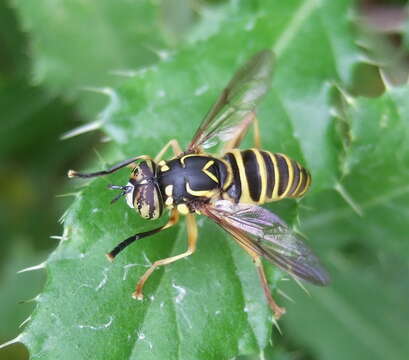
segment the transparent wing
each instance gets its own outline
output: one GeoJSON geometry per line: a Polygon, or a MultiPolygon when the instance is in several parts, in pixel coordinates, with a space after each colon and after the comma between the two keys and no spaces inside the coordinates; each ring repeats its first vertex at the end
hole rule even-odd
{"type": "Polygon", "coordinates": [[[318,259],[307,246],[299,235],[290,229],[279,217],[265,209],[254,205],[242,204],[235,204],[229,201],[223,200],[219,200],[213,205],[207,205],[201,212],[214,220],[227,231],[245,248],[250,250],[297,277],[314,284],[323,286],[329,284],[329,275],[320,263],[318,259]]]}
{"type": "Polygon", "coordinates": [[[188,148],[188,151],[194,151],[200,147],[208,148],[214,146],[220,141],[224,142],[230,140],[237,132],[240,127],[246,127],[255,116],[254,111],[261,99],[268,91],[271,85],[273,63],[274,59],[273,54],[270,50],[263,50],[254,55],[250,60],[237,71],[229,83],[205,117],[195,134],[188,148]]]}

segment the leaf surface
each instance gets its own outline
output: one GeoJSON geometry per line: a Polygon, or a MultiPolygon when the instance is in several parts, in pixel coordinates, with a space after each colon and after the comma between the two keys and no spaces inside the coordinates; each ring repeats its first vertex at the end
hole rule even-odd
{"type": "MultiPolygon", "coordinates": [[[[333,237],[324,236],[328,228],[313,230],[314,223],[321,224],[319,217],[324,216],[337,204],[351,216],[356,217],[345,194],[349,194],[364,212],[368,211],[364,201],[375,198],[380,191],[378,181],[361,193],[352,176],[368,176],[359,172],[373,151],[364,149],[382,136],[378,128],[367,134],[358,118],[363,115],[367,120],[388,110],[397,112],[393,103],[373,104],[373,114],[361,114],[368,104],[362,99],[354,107],[347,103],[345,128],[339,126],[341,119],[334,115],[334,89],[348,88],[352,81],[353,70],[359,58],[348,21],[350,2],[322,2],[309,0],[280,3],[260,2],[258,7],[225,19],[218,32],[205,40],[185,47],[168,58],[137,73],[123,84],[109,92],[110,99],[102,129],[117,147],[119,155],[115,160],[139,154],[155,155],[168,140],[176,137],[185,148],[201,119],[239,65],[260,49],[271,48],[277,53],[277,62],[272,90],[260,107],[259,112],[263,148],[270,151],[283,152],[298,160],[311,170],[314,180],[310,197],[311,209],[304,209],[294,201],[286,201],[268,207],[291,223],[300,215],[303,227],[314,239],[309,246],[331,248],[333,237]],[[346,192],[341,196],[339,183],[346,192]]],[[[52,359],[60,358],[149,359],[229,359],[240,354],[258,353],[267,346],[271,332],[271,315],[258,282],[257,274],[249,257],[213,223],[199,217],[199,246],[195,254],[155,272],[145,286],[145,298],[143,302],[134,301],[130,296],[136,281],[153,261],[183,252],[186,248],[185,228],[183,224],[135,244],[117,258],[113,264],[107,263],[103,255],[120,241],[134,233],[150,229],[163,222],[144,222],[122,202],[109,206],[113,194],[106,190],[106,184],[126,184],[129,173],[125,170],[114,175],[95,180],[79,192],[64,221],[64,239],[47,262],[48,280],[30,324],[21,339],[29,348],[33,358],[52,359]]],[[[282,273],[269,267],[272,288],[276,287],[282,273]]],[[[386,144],[380,144],[379,152],[383,155],[386,144]]],[[[335,239],[335,244],[342,244],[342,235],[335,239]]],[[[250,136],[243,146],[251,146],[250,136]]],[[[362,234],[368,234],[364,227],[360,227],[362,234]]],[[[95,163],[95,169],[106,165],[95,163]]],[[[397,117],[390,117],[392,124],[397,117]]]]}
{"type": "Polygon", "coordinates": [[[78,99],[84,115],[93,116],[103,105],[103,98],[88,92],[84,88],[94,88],[118,84],[122,78],[114,72],[136,70],[145,65],[156,62],[159,58],[154,49],[160,50],[165,45],[160,33],[152,30],[151,26],[155,21],[157,6],[148,1],[129,2],[125,1],[112,2],[104,0],[97,3],[78,1],[46,1],[35,3],[16,0],[12,2],[17,12],[22,28],[29,33],[31,38],[30,47],[33,63],[32,75],[33,83],[45,85],[53,96],[60,95],[67,99],[78,99]]]}
{"type": "Polygon", "coordinates": [[[291,304],[284,325],[294,342],[312,348],[319,359],[382,359],[386,357],[401,359],[408,357],[409,351],[407,339],[409,319],[407,313],[407,299],[409,295],[408,277],[409,273],[408,258],[409,250],[407,236],[409,229],[408,217],[409,187],[409,148],[407,143],[409,127],[408,104],[409,86],[400,88],[392,89],[377,99],[357,99],[347,113],[351,126],[351,142],[345,157],[345,177],[337,191],[327,191],[307,198],[303,212],[304,229],[310,237],[321,241],[322,249],[331,265],[330,269],[333,277],[333,285],[327,289],[310,289],[312,298],[307,298],[298,291],[290,290],[290,296],[296,300],[297,305],[291,304]],[[333,352],[335,348],[343,350],[333,352]]]}

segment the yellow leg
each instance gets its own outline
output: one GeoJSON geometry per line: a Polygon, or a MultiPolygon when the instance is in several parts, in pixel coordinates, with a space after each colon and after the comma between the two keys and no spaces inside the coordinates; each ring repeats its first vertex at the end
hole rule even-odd
{"type": "Polygon", "coordinates": [[[256,266],[260,280],[265,296],[270,307],[274,314],[276,321],[285,313],[285,309],[277,305],[271,294],[266,277],[261,259],[261,255],[257,252],[257,248],[252,247],[252,244],[248,241],[246,237],[240,230],[232,228],[224,228],[234,237],[237,242],[252,258],[256,266]]]}
{"type": "Polygon", "coordinates": [[[250,124],[253,123],[253,131],[254,147],[260,149],[261,147],[259,124],[255,112],[249,113],[243,121],[240,127],[237,131],[235,136],[226,144],[224,148],[224,152],[228,151],[239,146],[245,135],[247,131],[250,124]]]}
{"type": "Polygon", "coordinates": [[[160,266],[169,264],[178,260],[186,257],[192,254],[196,250],[197,234],[197,227],[194,215],[192,214],[186,214],[186,222],[188,237],[188,249],[184,253],[171,257],[155,261],[152,265],[144,274],[139,280],[136,286],[136,290],[132,295],[133,298],[141,300],[143,299],[143,288],[144,284],[149,277],[156,268],[160,266]]]}
{"type": "Polygon", "coordinates": [[[155,162],[159,162],[162,158],[163,156],[169,148],[170,147],[172,147],[175,157],[176,156],[180,155],[183,152],[179,144],[176,139],[172,139],[162,148],[155,158],[155,162]]]}
{"type": "Polygon", "coordinates": [[[254,147],[258,149],[261,149],[261,141],[260,136],[259,123],[257,117],[255,117],[253,121],[253,135],[254,147]]]}
{"type": "MultiPolygon", "coordinates": [[[[170,147],[172,147],[173,151],[175,156],[177,156],[183,152],[179,144],[176,139],[172,139],[161,149],[154,159],[154,162],[157,163],[161,160],[163,156],[169,148],[170,147]]],[[[127,166],[132,169],[133,169],[137,166],[133,163],[132,163],[127,166]]],[[[151,158],[148,159],[152,160],[151,158]]]]}
{"type": "MultiPolygon", "coordinates": [[[[272,296],[269,288],[266,276],[264,270],[260,255],[246,243],[246,241],[238,241],[238,243],[252,258],[256,266],[261,284],[266,298],[269,305],[274,314],[276,321],[285,313],[285,308],[281,308],[275,301],[272,296]]],[[[237,241],[241,238],[240,233],[235,232],[231,232],[232,236],[233,234],[237,241]]]]}
{"type": "Polygon", "coordinates": [[[285,315],[285,308],[283,308],[277,305],[271,294],[267,281],[262,262],[259,256],[250,254],[252,256],[257,269],[262,287],[268,303],[273,312],[274,312],[275,318],[277,321],[284,313],[285,315]]]}

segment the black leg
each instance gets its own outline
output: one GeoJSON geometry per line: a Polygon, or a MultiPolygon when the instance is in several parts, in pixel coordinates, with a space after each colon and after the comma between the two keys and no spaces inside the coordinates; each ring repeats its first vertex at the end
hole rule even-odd
{"type": "Polygon", "coordinates": [[[136,234],[126,239],[120,243],[111,251],[107,254],[106,253],[107,258],[111,261],[113,261],[116,256],[124,249],[135,241],[154,234],[159,232],[164,229],[162,225],[161,227],[148,231],[136,234]]]}
{"type": "Polygon", "coordinates": [[[173,211],[167,223],[164,225],[158,228],[144,232],[136,234],[126,239],[120,243],[110,252],[106,255],[109,260],[113,261],[116,256],[124,249],[135,241],[152,235],[168,228],[174,225],[178,222],[179,218],[177,211],[173,211]]]}
{"type": "Polygon", "coordinates": [[[113,166],[112,168],[92,173],[80,173],[73,170],[69,170],[68,173],[68,177],[70,178],[77,177],[84,178],[88,178],[102,176],[107,175],[113,173],[122,168],[138,160],[143,160],[150,159],[150,157],[143,155],[144,156],[140,156],[125,160],[113,166]]]}

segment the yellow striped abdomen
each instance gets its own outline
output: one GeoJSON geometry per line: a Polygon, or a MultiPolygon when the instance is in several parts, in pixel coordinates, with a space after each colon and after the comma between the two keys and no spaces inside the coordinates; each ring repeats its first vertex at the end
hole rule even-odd
{"type": "Polygon", "coordinates": [[[297,162],[282,154],[255,149],[244,150],[234,149],[225,154],[224,158],[230,166],[232,175],[232,181],[223,194],[224,198],[232,200],[236,202],[261,204],[268,202],[280,200],[284,198],[294,198],[303,196],[311,184],[311,177],[308,171],[297,162]]]}

